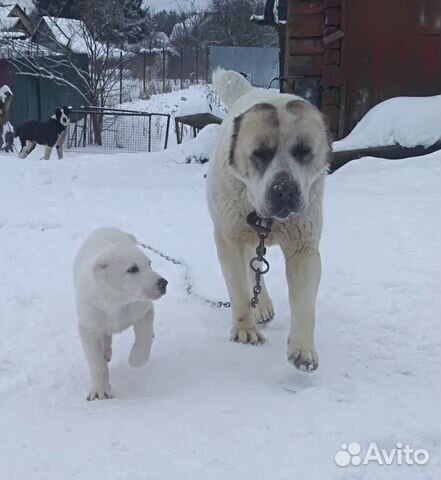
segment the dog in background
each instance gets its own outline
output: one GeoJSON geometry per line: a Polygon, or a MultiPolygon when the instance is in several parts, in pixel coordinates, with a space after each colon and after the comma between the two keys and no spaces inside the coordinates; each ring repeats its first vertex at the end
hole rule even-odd
{"type": "Polygon", "coordinates": [[[47,122],[33,121],[29,121],[20,126],[15,133],[15,137],[19,137],[22,147],[18,158],[25,158],[33,151],[37,144],[45,145],[45,150],[44,159],[49,160],[53,147],[56,146],[59,160],[63,159],[63,148],[67,132],[67,128],[70,122],[70,110],[68,106],[64,106],[56,109],[53,116],[47,122]]]}
{"type": "Polygon", "coordinates": [[[12,143],[10,132],[11,134],[12,127],[8,120],[9,112],[13,96],[11,89],[6,85],[0,86],[0,149],[6,152],[13,151],[13,133],[12,136],[12,143]]]}

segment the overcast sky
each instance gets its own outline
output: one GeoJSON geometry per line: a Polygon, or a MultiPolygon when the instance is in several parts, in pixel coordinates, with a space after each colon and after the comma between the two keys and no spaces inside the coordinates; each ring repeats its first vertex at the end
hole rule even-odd
{"type": "MultiPolygon", "coordinates": [[[[152,10],[158,11],[165,9],[188,9],[192,2],[192,0],[144,0],[144,6],[150,6],[152,10]]],[[[209,0],[193,0],[196,7],[202,7],[206,6],[209,2],[209,0]]]]}

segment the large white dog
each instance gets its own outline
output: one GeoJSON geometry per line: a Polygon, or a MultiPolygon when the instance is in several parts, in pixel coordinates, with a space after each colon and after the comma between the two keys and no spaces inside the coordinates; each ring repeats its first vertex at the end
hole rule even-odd
{"type": "Polygon", "coordinates": [[[221,127],[221,132],[210,161],[208,180],[208,205],[213,222],[216,247],[232,305],[233,326],[230,339],[237,342],[257,344],[265,341],[256,324],[270,320],[274,315],[273,305],[264,284],[260,300],[255,311],[250,306],[253,283],[249,263],[258,242],[257,234],[246,222],[247,215],[254,210],[262,218],[273,218],[272,232],[267,239],[268,244],[279,244],[284,252],[291,310],[291,327],[288,339],[288,358],[298,369],[313,370],[318,367],[318,357],[314,341],[315,306],[321,271],[319,244],[322,228],[322,199],[330,149],[327,128],[320,112],[308,102],[294,95],[282,94],[273,91],[254,88],[237,72],[220,70],[214,73],[213,83],[221,98],[230,110],[221,127]]]}
{"type": "Polygon", "coordinates": [[[150,261],[138,247],[135,237],[122,231],[111,228],[103,228],[94,231],[84,242],[76,257],[73,271],[80,336],[89,367],[91,378],[91,390],[87,398],[88,400],[112,398],[109,380],[109,371],[107,363],[112,357],[112,335],[133,326],[135,334],[135,341],[129,356],[130,366],[142,366],[148,361],[152,344],[154,311],[152,301],[161,297],[166,291],[167,281],[152,270],[150,261]]]}

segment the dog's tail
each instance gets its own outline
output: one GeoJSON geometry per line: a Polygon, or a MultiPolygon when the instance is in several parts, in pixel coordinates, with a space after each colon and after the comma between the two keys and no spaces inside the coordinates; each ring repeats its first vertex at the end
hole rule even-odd
{"type": "Polygon", "coordinates": [[[215,89],[221,98],[225,105],[229,108],[236,102],[236,100],[245,94],[253,88],[251,84],[240,73],[230,70],[225,70],[218,68],[213,74],[213,84],[215,89]]]}

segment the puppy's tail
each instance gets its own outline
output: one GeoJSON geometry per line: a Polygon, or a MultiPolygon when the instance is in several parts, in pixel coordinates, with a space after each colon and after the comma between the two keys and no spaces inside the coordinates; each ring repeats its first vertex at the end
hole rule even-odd
{"type": "Polygon", "coordinates": [[[236,100],[245,94],[253,88],[251,84],[239,73],[231,70],[225,70],[218,68],[213,74],[213,84],[215,89],[221,98],[225,105],[229,108],[236,102],[236,100]]]}

